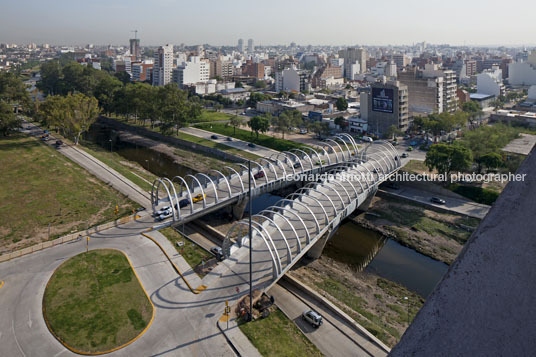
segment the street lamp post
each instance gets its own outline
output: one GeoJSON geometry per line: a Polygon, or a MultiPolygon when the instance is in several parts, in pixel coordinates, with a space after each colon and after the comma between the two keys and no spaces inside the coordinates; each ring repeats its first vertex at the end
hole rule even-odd
{"type": "Polygon", "coordinates": [[[249,280],[250,284],[249,288],[250,308],[250,321],[252,318],[252,261],[252,200],[251,183],[252,179],[251,174],[251,159],[248,162],[248,195],[249,203],[248,201],[249,209],[249,280]]]}
{"type": "Polygon", "coordinates": [[[407,317],[408,327],[410,322],[409,311],[409,300],[407,296],[405,296],[404,299],[407,303],[407,317]]]}
{"type": "Polygon", "coordinates": [[[110,152],[114,151],[113,150],[112,147],[112,139],[109,139],[110,145],[110,152]]]}

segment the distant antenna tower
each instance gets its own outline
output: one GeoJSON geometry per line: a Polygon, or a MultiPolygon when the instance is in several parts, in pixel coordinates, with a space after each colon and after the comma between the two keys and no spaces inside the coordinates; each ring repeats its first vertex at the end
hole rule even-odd
{"type": "Polygon", "coordinates": [[[135,33],[135,39],[137,39],[137,34],[138,30],[132,30],[130,31],[135,33]]]}

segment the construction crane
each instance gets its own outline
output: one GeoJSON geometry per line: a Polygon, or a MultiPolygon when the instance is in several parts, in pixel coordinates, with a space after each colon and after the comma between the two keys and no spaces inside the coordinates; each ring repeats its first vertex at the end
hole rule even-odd
{"type": "Polygon", "coordinates": [[[135,34],[135,39],[137,39],[137,34],[138,30],[132,30],[129,32],[134,32],[135,34]]]}

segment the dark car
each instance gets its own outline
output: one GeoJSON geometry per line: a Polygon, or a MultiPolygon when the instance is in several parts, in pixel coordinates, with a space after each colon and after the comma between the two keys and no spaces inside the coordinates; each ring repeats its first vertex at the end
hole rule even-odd
{"type": "Polygon", "coordinates": [[[301,164],[298,162],[296,163],[294,163],[293,166],[294,169],[301,168],[301,164]]]}
{"type": "Polygon", "coordinates": [[[215,139],[214,140],[218,139],[218,136],[216,135],[211,135],[211,139],[215,139]]]}
{"type": "Polygon", "coordinates": [[[433,203],[440,204],[444,204],[446,203],[445,200],[442,199],[437,197],[433,197],[429,200],[433,203]]]}
{"type": "Polygon", "coordinates": [[[226,140],[228,141],[232,141],[232,138],[231,137],[227,137],[226,140]]]}
{"type": "Polygon", "coordinates": [[[55,143],[55,146],[58,148],[63,145],[63,142],[61,140],[57,140],[55,143]]]}
{"type": "Polygon", "coordinates": [[[259,179],[265,176],[264,171],[261,171],[257,172],[255,175],[254,173],[254,178],[257,179],[259,179]]]}
{"type": "MultiPolygon", "coordinates": [[[[183,199],[179,201],[179,208],[182,208],[188,206],[190,203],[191,202],[187,199],[183,199]]],[[[177,209],[177,205],[175,203],[175,209],[177,209]]]]}
{"type": "Polygon", "coordinates": [[[248,146],[252,148],[255,148],[256,147],[255,144],[251,143],[248,143],[248,146]]]}

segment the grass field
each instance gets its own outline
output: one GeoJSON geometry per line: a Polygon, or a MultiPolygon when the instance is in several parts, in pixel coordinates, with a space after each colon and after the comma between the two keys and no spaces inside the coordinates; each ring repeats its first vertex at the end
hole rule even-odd
{"type": "Polygon", "coordinates": [[[213,148],[250,160],[255,160],[261,157],[260,156],[238,149],[216,142],[185,133],[179,131],[179,135],[174,135],[175,137],[201,145],[213,148]]]}
{"type": "Polygon", "coordinates": [[[203,262],[206,262],[213,257],[212,255],[189,240],[185,238],[179,233],[172,228],[168,227],[161,230],[160,231],[163,235],[167,237],[168,239],[191,267],[194,268],[203,262]],[[185,244],[180,248],[175,244],[180,241],[185,244]]]}
{"type": "Polygon", "coordinates": [[[190,121],[192,123],[208,122],[229,120],[232,116],[232,115],[226,113],[213,111],[205,109],[203,109],[200,116],[197,118],[190,121]]]}
{"type": "Polygon", "coordinates": [[[152,319],[153,308],[138,281],[126,257],[119,251],[102,249],[80,254],[66,261],[55,271],[48,284],[43,299],[44,313],[54,334],[70,347],[85,352],[103,352],[122,345],[130,341],[142,332],[152,319]]]}
{"type": "Polygon", "coordinates": [[[85,170],[51,148],[35,139],[22,134],[0,138],[0,160],[2,168],[0,172],[0,231],[0,252],[10,251],[48,239],[49,225],[51,239],[70,232],[79,230],[114,219],[115,204],[119,206],[119,217],[131,212],[137,205],[121,194],[100,181],[85,170]]]}
{"type": "Polygon", "coordinates": [[[302,148],[306,145],[289,140],[285,140],[262,134],[260,134],[257,140],[256,133],[237,128],[235,133],[233,127],[220,123],[216,123],[208,124],[207,123],[194,125],[198,128],[217,133],[222,135],[229,136],[245,141],[250,142],[279,151],[287,151],[296,148],[302,148]]]}
{"type": "Polygon", "coordinates": [[[298,356],[322,356],[321,352],[314,346],[296,326],[293,322],[286,317],[278,308],[266,318],[238,325],[240,329],[258,350],[262,356],[283,356],[287,357],[298,356]]]}

